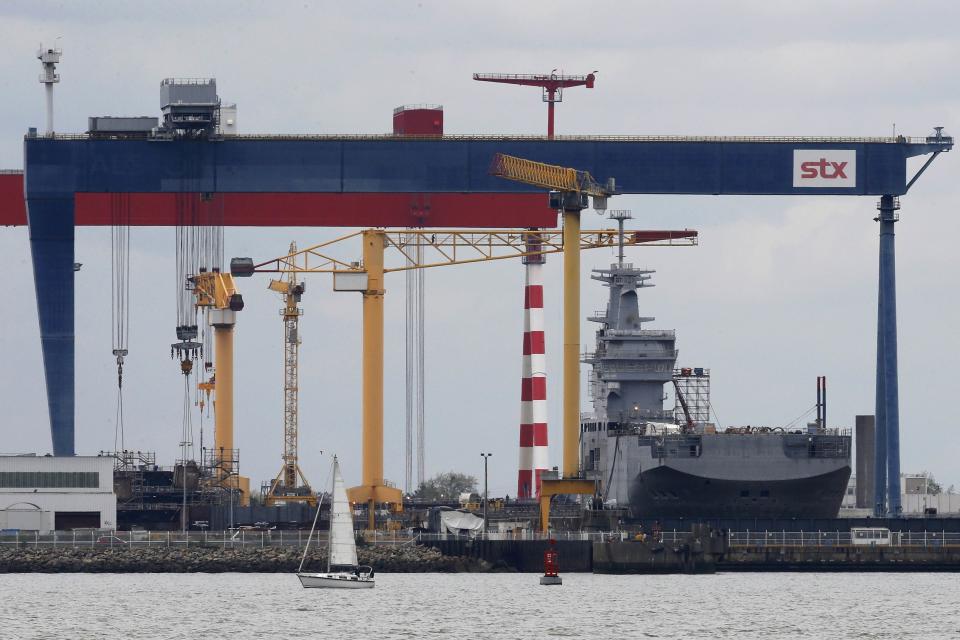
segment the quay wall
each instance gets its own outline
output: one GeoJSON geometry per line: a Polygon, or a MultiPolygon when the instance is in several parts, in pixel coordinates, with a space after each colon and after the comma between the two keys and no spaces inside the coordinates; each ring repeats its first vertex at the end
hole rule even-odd
{"type": "Polygon", "coordinates": [[[826,547],[759,547],[732,547],[717,563],[717,571],[805,571],[828,572],[844,571],[861,572],[873,571],[894,572],[960,572],[960,546],[942,547],[870,547],[866,546],[826,547]]]}
{"type": "MultiPolygon", "coordinates": [[[[425,540],[420,543],[435,549],[447,556],[470,558],[487,562],[496,570],[512,570],[522,572],[542,572],[544,567],[543,562],[543,554],[550,545],[547,539],[531,540],[510,540],[454,538],[425,540]]],[[[560,572],[589,572],[593,570],[593,543],[589,540],[559,540],[554,543],[559,556],[560,572]]]]}

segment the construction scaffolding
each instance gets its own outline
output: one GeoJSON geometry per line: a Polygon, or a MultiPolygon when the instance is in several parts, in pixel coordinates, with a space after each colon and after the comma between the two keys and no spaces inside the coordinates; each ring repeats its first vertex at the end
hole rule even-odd
{"type": "Polygon", "coordinates": [[[122,528],[145,527],[171,530],[192,528],[194,520],[207,521],[211,514],[211,509],[223,511],[227,515],[229,507],[239,503],[238,491],[235,486],[238,469],[238,452],[216,452],[206,449],[202,463],[192,459],[177,459],[173,467],[162,467],[156,464],[155,452],[127,450],[119,451],[101,451],[98,455],[115,458],[113,488],[117,498],[118,523],[122,528]],[[232,474],[226,471],[228,466],[233,468],[232,474]]]}
{"type": "Polygon", "coordinates": [[[675,396],[674,419],[679,423],[684,424],[688,422],[688,412],[690,421],[695,426],[709,424],[711,411],[710,398],[710,370],[706,368],[684,368],[674,369],[673,376],[675,396]],[[683,407],[685,401],[687,409],[683,407]]]}

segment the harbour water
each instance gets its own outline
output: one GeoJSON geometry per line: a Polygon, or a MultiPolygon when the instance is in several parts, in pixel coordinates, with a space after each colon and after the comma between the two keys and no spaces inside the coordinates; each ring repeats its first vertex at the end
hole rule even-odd
{"type": "Polygon", "coordinates": [[[743,573],[702,576],[616,576],[569,573],[560,587],[541,587],[535,574],[378,574],[376,589],[363,591],[303,590],[293,574],[0,574],[0,637],[4,640],[49,640],[99,638],[178,640],[202,638],[260,639],[321,638],[335,639],[452,638],[738,638],[893,638],[960,639],[960,591],[955,574],[915,573],[743,573]]]}

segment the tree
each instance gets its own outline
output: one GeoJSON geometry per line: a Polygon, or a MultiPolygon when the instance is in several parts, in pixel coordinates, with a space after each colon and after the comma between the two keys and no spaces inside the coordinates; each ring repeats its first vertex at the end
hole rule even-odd
{"type": "Polygon", "coordinates": [[[421,500],[429,501],[456,500],[460,494],[468,492],[472,493],[477,491],[477,477],[451,471],[450,472],[440,473],[423,482],[414,494],[414,498],[421,500]]]}
{"type": "Polygon", "coordinates": [[[933,475],[928,473],[926,483],[926,493],[933,495],[937,495],[942,492],[942,488],[940,484],[936,481],[933,475]]]}

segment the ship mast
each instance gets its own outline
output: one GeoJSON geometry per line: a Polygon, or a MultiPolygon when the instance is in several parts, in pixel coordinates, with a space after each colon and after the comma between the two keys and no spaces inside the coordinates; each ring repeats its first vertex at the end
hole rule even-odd
{"type": "Polygon", "coordinates": [[[631,210],[625,209],[615,209],[609,211],[609,218],[618,222],[618,267],[622,268],[624,264],[624,221],[632,218],[632,214],[631,210]]]}

